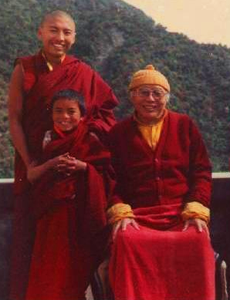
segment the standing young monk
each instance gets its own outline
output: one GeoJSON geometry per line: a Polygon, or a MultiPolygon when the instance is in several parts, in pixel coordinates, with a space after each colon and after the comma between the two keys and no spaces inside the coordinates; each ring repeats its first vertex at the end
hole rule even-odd
{"type": "Polygon", "coordinates": [[[15,182],[14,186],[15,198],[15,207],[14,234],[12,250],[11,299],[24,299],[28,278],[28,273],[30,261],[30,256],[34,238],[34,222],[31,216],[30,185],[27,179],[27,174],[35,161],[39,160],[42,148],[42,140],[45,132],[50,129],[52,124],[50,110],[50,100],[57,91],[64,89],[72,89],[81,92],[84,96],[86,109],[91,116],[89,124],[89,130],[94,133],[100,138],[104,138],[106,133],[115,122],[112,110],[117,104],[117,100],[109,86],[102,80],[100,76],[87,65],[76,58],[66,54],[75,41],[75,25],[73,20],[69,15],[62,11],[55,11],[46,15],[41,22],[38,32],[38,37],[42,43],[42,49],[35,55],[17,59],[15,68],[12,75],[9,90],[9,111],[10,129],[13,142],[16,149],[15,164],[15,182]]]}

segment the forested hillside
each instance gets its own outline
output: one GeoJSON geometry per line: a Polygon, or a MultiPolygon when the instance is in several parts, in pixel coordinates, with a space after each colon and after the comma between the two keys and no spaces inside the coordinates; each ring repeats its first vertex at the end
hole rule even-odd
{"type": "Polygon", "coordinates": [[[73,49],[72,53],[85,61],[98,71],[114,90],[120,100],[120,105],[116,111],[117,118],[124,118],[130,111],[131,107],[128,100],[127,87],[130,77],[133,72],[147,64],[152,63],[169,78],[172,89],[170,105],[175,110],[187,113],[195,119],[204,136],[211,156],[215,171],[226,171],[228,167],[230,124],[229,108],[230,94],[230,49],[224,46],[199,44],[183,35],[169,32],[162,26],[156,23],[139,10],[132,7],[122,1],[113,0],[1,0],[0,28],[1,32],[0,39],[0,157],[0,177],[12,177],[12,166],[13,150],[10,144],[6,104],[7,100],[7,88],[15,57],[34,53],[40,46],[36,38],[36,31],[42,15],[47,11],[53,9],[63,9],[71,13],[77,24],[77,42],[73,49]]]}

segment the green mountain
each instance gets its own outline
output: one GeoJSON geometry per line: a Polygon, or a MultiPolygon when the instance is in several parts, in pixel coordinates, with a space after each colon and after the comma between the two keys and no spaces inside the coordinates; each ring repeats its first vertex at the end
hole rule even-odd
{"type": "Polygon", "coordinates": [[[77,22],[77,44],[72,48],[72,53],[88,63],[101,74],[114,90],[120,100],[120,104],[116,111],[117,119],[125,118],[131,111],[131,106],[128,99],[127,88],[131,75],[135,71],[151,63],[168,77],[172,88],[170,107],[177,111],[187,113],[195,119],[205,139],[214,167],[214,171],[224,171],[228,170],[230,112],[229,113],[230,85],[230,49],[221,45],[199,44],[181,34],[167,32],[166,28],[156,23],[141,11],[119,0],[1,0],[0,30],[4,33],[0,37],[0,141],[0,177],[7,177],[12,176],[12,166],[13,150],[10,143],[6,105],[7,97],[7,88],[15,57],[34,53],[40,46],[36,38],[36,31],[42,15],[47,11],[54,9],[62,9],[70,13],[77,22]]]}

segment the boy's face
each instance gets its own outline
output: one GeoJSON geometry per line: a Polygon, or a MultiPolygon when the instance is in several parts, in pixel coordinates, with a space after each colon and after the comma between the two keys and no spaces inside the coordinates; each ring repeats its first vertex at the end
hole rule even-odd
{"type": "Polygon", "coordinates": [[[48,60],[50,61],[59,59],[62,60],[65,56],[66,53],[71,47],[75,41],[75,25],[73,21],[69,18],[65,16],[56,16],[54,17],[48,17],[45,21],[40,27],[38,31],[38,38],[42,41],[43,45],[43,50],[48,60]]]}
{"type": "Polygon", "coordinates": [[[53,106],[52,115],[53,120],[55,127],[64,132],[69,131],[77,127],[81,117],[81,115],[78,103],[76,101],[63,98],[56,101],[53,106]]]}

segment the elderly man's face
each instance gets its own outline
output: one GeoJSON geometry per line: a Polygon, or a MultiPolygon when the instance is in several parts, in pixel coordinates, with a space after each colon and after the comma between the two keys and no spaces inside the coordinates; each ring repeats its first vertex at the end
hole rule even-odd
{"type": "Polygon", "coordinates": [[[131,100],[131,101],[134,106],[138,119],[142,122],[148,124],[152,123],[158,119],[162,116],[167,103],[168,96],[168,92],[160,86],[156,85],[143,85],[130,92],[131,100]]]}

